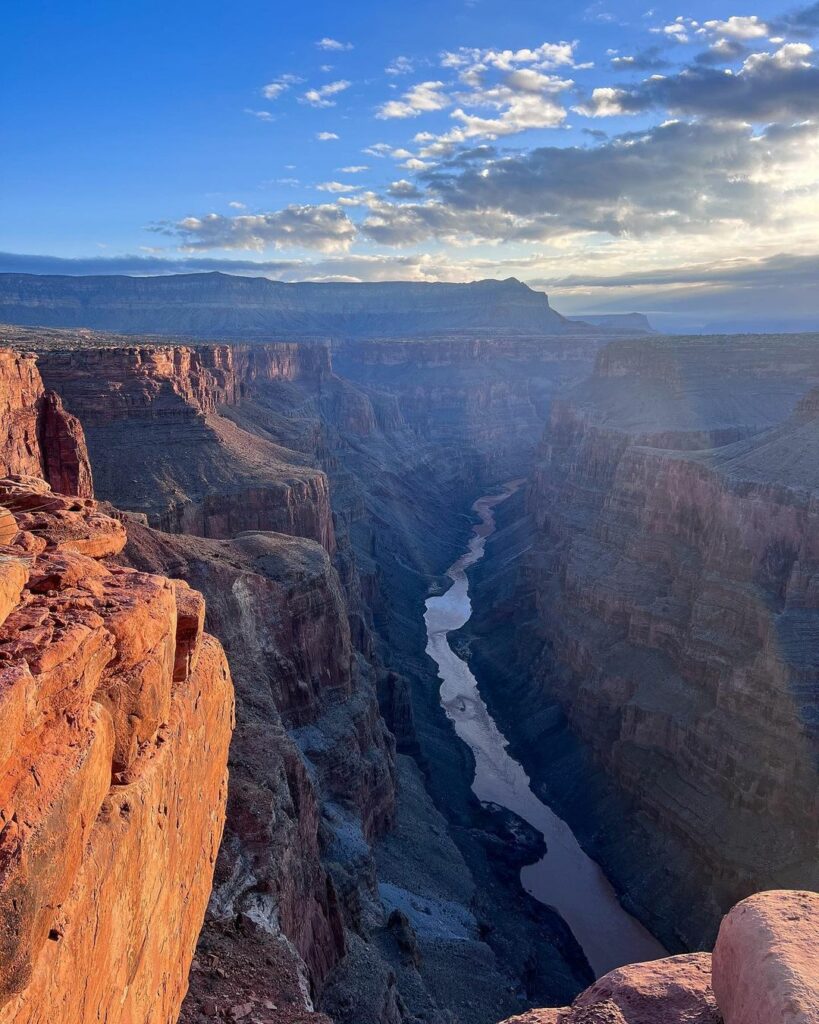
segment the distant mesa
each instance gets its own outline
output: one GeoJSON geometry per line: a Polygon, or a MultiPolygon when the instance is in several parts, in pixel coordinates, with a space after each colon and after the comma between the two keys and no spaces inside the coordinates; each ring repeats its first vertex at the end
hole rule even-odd
{"type": "Polygon", "coordinates": [[[655,329],[651,324],[645,314],[636,312],[626,313],[586,314],[568,317],[569,321],[589,324],[593,326],[618,330],[637,331],[641,333],[656,333],[655,329]]]}
{"type": "Polygon", "coordinates": [[[216,273],[149,277],[107,276],[47,276],[0,273],[0,322],[41,327],[80,327],[127,333],[173,334],[202,339],[264,339],[288,337],[359,338],[386,336],[423,336],[452,332],[499,331],[549,335],[579,333],[581,329],[551,308],[546,293],[535,291],[514,278],[459,284],[402,282],[366,283],[288,283],[216,273]]]}

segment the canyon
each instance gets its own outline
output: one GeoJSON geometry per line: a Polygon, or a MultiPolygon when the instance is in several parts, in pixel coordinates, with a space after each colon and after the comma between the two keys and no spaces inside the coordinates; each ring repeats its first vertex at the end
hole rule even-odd
{"type": "MultiPolygon", "coordinates": [[[[148,1020],[330,1021],[342,1024],[491,1024],[543,1005],[521,1021],[755,1021],[724,1009],[747,1000],[755,946],[730,931],[748,896],[765,889],[817,890],[817,467],[819,355],[815,336],[660,338],[638,320],[599,325],[566,321],[519,282],[479,282],[481,286],[391,287],[289,286],[203,274],[176,279],[4,279],[0,310],[19,325],[0,328],[9,435],[0,457],[11,502],[45,502],[33,533],[66,560],[66,518],[95,524],[79,565],[42,572],[62,601],[86,607],[129,581],[129,609],[145,600],[165,623],[165,684],[155,683],[152,714],[118,705],[116,682],[84,682],[81,712],[47,704],[47,727],[90,735],[96,721],[111,721],[108,793],[98,771],[69,870],[45,902],[71,917],[101,884],[94,871],[122,880],[138,858],[149,858],[158,896],[151,913],[185,915],[167,960],[150,949],[140,961],[131,1020],[164,968],[166,1001],[148,1020]],[[466,597],[472,602],[439,630],[502,754],[526,782],[530,803],[504,804],[482,765],[480,747],[458,739],[460,708],[427,632],[431,609],[466,597]],[[560,822],[574,845],[567,857],[603,879],[585,910],[613,917],[611,937],[597,953],[557,897],[535,881],[560,844],[533,806],[560,822]],[[137,835],[157,798],[182,809],[176,844],[148,852],[119,834],[123,798],[137,835]],[[496,529],[479,533],[481,558],[464,561],[481,499],[517,484],[494,508],[496,529]],[[618,962],[677,953],[655,964],[606,972],[626,919],[644,939],[618,962]],[[184,902],[162,891],[162,859],[195,890],[184,902]],[[630,1016],[635,990],[654,1002],[642,1017],[630,1016]],[[202,699],[187,707],[181,684],[193,676],[202,699]],[[233,679],[236,725],[227,754],[233,679]],[[140,803],[121,791],[140,782],[140,803]],[[690,1006],[666,1001],[683,990],[690,1006]]],[[[84,952],[67,926],[54,941],[41,914],[11,980],[10,998],[41,1007],[84,952]]],[[[803,960],[817,912],[808,891],[799,905],[808,922],[797,943],[803,960]]],[[[134,934],[108,943],[124,960],[150,916],[134,915],[134,934]]],[[[752,917],[755,936],[780,905],[771,897],[752,917]]],[[[117,985],[122,965],[111,962],[93,982],[117,985]]]]}

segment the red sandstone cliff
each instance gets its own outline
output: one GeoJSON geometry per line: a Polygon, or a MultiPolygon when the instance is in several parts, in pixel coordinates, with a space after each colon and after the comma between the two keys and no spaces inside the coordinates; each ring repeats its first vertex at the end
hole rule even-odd
{"type": "Polygon", "coordinates": [[[317,388],[330,371],[327,347],[284,343],[260,346],[186,345],[120,344],[68,347],[65,335],[42,344],[38,360],[47,385],[59,393],[67,408],[82,420],[95,470],[97,495],[127,509],[145,513],[152,524],[169,531],[224,538],[249,529],[275,530],[316,539],[332,552],[334,534],[326,476],[301,455],[287,450],[270,437],[253,436],[219,414],[219,410],[241,404],[245,390],[264,383],[308,381],[317,388]]]}
{"type": "Polygon", "coordinates": [[[225,841],[220,852],[210,913],[197,956],[202,968],[194,973],[182,1020],[199,1021],[211,1005],[225,1010],[256,993],[255,1013],[263,1021],[280,1019],[264,1003],[294,1011],[320,994],[324,979],[345,952],[344,928],[350,926],[359,898],[354,875],[332,878],[322,863],[330,835],[326,807],[336,807],[339,828],[357,828],[366,842],[383,833],[393,819],[392,742],[380,718],[371,682],[354,658],[343,592],[326,552],[312,541],[268,533],[246,533],[228,542],[162,534],[131,523],[125,556],[131,565],[184,577],[206,594],[209,626],[225,643],[237,691],[238,721],[231,748],[231,781],[225,841]]]}
{"type": "Polygon", "coordinates": [[[204,601],[184,584],[110,564],[126,543],[125,529],[90,500],[91,479],[82,428],[54,393],[45,392],[33,357],[0,349],[0,410],[5,428],[0,449],[0,506],[4,511],[0,575],[0,1022],[22,1024],[46,1021],[166,1024],[176,1019],[187,988],[188,971],[206,907],[225,815],[228,746],[232,724],[232,687],[222,647],[203,631],[204,601]]]}
{"type": "Polygon", "coordinates": [[[76,418],[65,410],[57,394],[45,391],[35,357],[0,348],[0,421],[4,425],[0,437],[0,474],[19,473],[45,478],[58,493],[88,497],[92,496],[93,489],[89,459],[82,430],[76,418]]]}
{"type": "Polygon", "coordinates": [[[202,632],[204,601],[183,584],[105,564],[127,540],[121,524],[97,512],[94,502],[55,496],[37,479],[15,478],[0,482],[0,501],[15,513],[20,531],[0,569],[6,583],[13,576],[13,592],[5,588],[4,620],[0,634],[0,1021],[21,1024],[46,1020],[166,1023],[175,1019],[187,987],[187,975],[204,912],[224,820],[227,750],[232,724],[232,687],[221,645],[202,632]]]}

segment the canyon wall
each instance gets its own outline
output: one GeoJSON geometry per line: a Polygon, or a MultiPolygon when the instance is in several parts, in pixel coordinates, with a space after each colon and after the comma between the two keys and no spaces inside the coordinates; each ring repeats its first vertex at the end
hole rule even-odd
{"type": "Polygon", "coordinates": [[[101,345],[64,347],[65,339],[58,334],[52,343],[40,346],[39,365],[45,381],[82,421],[96,474],[96,495],[146,515],[153,526],[208,537],[228,537],[247,529],[275,530],[313,538],[332,551],[334,539],[326,476],[268,439],[249,436],[215,413],[219,406],[240,404],[244,390],[260,381],[307,381],[318,388],[330,369],[327,347],[286,344],[250,347],[133,345],[133,339],[111,338],[101,345]]]}
{"type": "Polygon", "coordinates": [[[109,565],[126,541],[122,525],[98,512],[92,501],[56,496],[39,480],[15,477],[0,482],[1,502],[15,514],[20,531],[0,566],[5,584],[15,572],[15,601],[7,601],[0,630],[2,746],[0,832],[0,1021],[152,1021],[175,1020],[187,987],[187,975],[207,902],[224,820],[227,751],[232,725],[232,686],[221,645],[202,632],[203,599],[183,584],[109,565]]]}
{"type": "Polygon", "coordinates": [[[82,429],[54,393],[45,391],[33,356],[0,350],[0,400],[6,426],[0,487],[4,529],[0,576],[0,1021],[147,1022],[162,1024],[177,1018],[187,989],[189,969],[206,907],[225,818],[228,746],[233,722],[233,691],[224,651],[203,629],[204,601],[184,583],[123,568],[113,562],[126,543],[126,529],[90,499],[91,477],[82,429]]]}
{"type": "Polygon", "coordinates": [[[456,334],[410,339],[368,340],[339,345],[334,352],[334,366],[344,377],[376,393],[393,396],[407,425],[426,441],[434,445],[439,458],[456,464],[472,453],[478,458],[484,479],[495,480],[528,471],[553,397],[566,387],[587,377],[602,339],[600,333],[588,332],[566,337],[546,337],[508,330],[477,337],[456,334]]]}
{"type": "Polygon", "coordinates": [[[75,417],[65,411],[58,394],[45,390],[34,356],[0,347],[0,417],[5,426],[0,443],[0,475],[12,473],[43,477],[59,493],[88,497],[93,495],[93,487],[89,459],[81,426],[75,417]]]}
{"type": "MultiPolygon", "coordinates": [[[[673,948],[701,948],[712,941],[721,915],[738,899],[762,888],[816,888],[818,828],[815,621],[819,607],[816,455],[819,445],[816,391],[804,394],[819,374],[814,339],[738,339],[723,346],[688,339],[614,343],[601,352],[594,375],[555,404],[519,523],[495,542],[498,560],[517,545],[524,568],[505,599],[533,609],[533,621],[517,629],[516,645],[530,673],[525,705],[559,706],[616,791],[612,805],[625,815],[614,840],[588,822],[575,822],[633,909],[673,948]]],[[[554,713],[521,741],[536,761],[540,742],[556,748],[554,713]]],[[[571,823],[582,812],[566,803],[561,808],[571,823]]]]}

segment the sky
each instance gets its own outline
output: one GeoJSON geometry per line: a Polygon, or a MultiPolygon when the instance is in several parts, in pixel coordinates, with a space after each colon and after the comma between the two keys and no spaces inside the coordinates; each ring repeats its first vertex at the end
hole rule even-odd
{"type": "Polygon", "coordinates": [[[775,316],[819,322],[819,3],[802,7],[763,2],[658,3],[598,0],[586,6],[530,0],[415,0],[411,3],[141,0],[137,3],[31,0],[2,9],[4,47],[0,64],[0,271],[56,273],[154,273],[217,269],[289,280],[463,280],[516,277],[548,293],[563,312],[640,310],[673,324],[775,316]]]}

